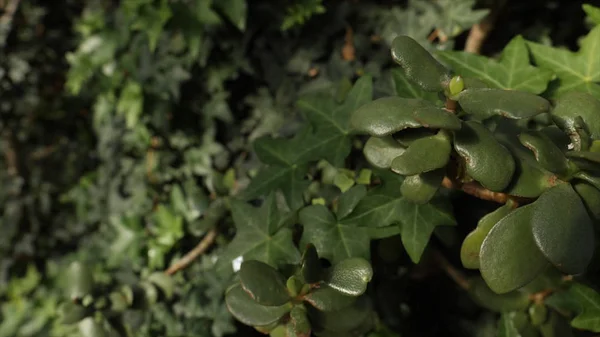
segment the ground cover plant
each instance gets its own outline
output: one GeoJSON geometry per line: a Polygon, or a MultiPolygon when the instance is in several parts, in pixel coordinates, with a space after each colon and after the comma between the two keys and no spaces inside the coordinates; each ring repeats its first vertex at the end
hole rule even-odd
{"type": "Polygon", "coordinates": [[[0,205],[0,336],[96,336],[415,336],[582,337],[600,334],[600,4],[590,1],[442,0],[375,1],[294,0],[284,1],[211,0],[61,1],[0,0],[0,86],[2,94],[0,118],[0,205]]]}

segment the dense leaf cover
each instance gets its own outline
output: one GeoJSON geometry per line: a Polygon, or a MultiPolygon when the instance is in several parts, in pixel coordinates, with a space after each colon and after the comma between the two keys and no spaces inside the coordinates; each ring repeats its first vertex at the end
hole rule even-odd
{"type": "Polygon", "coordinates": [[[460,336],[586,336],[600,331],[600,67],[600,7],[575,1],[455,0],[365,1],[292,0],[276,4],[265,0],[5,1],[0,20],[0,148],[0,337],[195,336],[460,336]],[[479,54],[463,50],[470,29],[491,23],[492,29],[479,54]]]}

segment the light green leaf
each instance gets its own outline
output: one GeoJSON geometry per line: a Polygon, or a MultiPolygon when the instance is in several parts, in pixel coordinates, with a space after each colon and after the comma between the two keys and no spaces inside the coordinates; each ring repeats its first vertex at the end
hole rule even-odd
{"type": "Polygon", "coordinates": [[[366,227],[359,227],[355,223],[347,224],[338,221],[335,217],[325,206],[319,205],[311,205],[301,210],[299,214],[299,221],[304,227],[302,238],[302,243],[307,244],[312,243],[317,249],[320,256],[328,259],[333,263],[339,262],[347,258],[354,257],[358,257],[369,258],[369,245],[370,241],[366,227]]]}
{"type": "Polygon", "coordinates": [[[453,68],[454,71],[464,77],[475,77],[496,88],[526,91],[535,94],[539,94],[545,91],[547,86],[553,75],[551,71],[535,67],[530,64],[528,52],[525,40],[521,36],[517,36],[510,41],[503,51],[498,61],[490,58],[466,52],[458,51],[441,51],[437,52],[437,56],[444,62],[453,68]]]}
{"type": "Polygon", "coordinates": [[[294,264],[300,262],[300,254],[293,243],[291,230],[284,227],[286,216],[278,209],[274,195],[272,193],[263,203],[260,208],[255,208],[245,202],[234,200],[231,203],[232,216],[237,230],[236,236],[219,258],[222,269],[225,265],[230,269],[232,260],[241,256],[246,260],[252,259],[260,261],[276,267],[286,264],[294,264]]]}
{"type": "Polygon", "coordinates": [[[246,27],[247,15],[247,9],[248,11],[246,0],[217,0],[212,4],[222,11],[225,16],[239,29],[242,31],[244,31],[246,27]]]}
{"type": "Polygon", "coordinates": [[[600,25],[600,7],[597,7],[590,4],[583,4],[583,10],[584,10],[586,14],[588,19],[597,25],[600,25]]]}
{"type": "Polygon", "coordinates": [[[399,225],[403,244],[409,255],[415,263],[419,261],[424,250],[435,227],[439,226],[454,225],[455,221],[450,210],[450,205],[440,200],[421,205],[412,202],[400,194],[402,179],[397,175],[390,173],[384,176],[384,184],[370,191],[359,203],[352,213],[341,222],[345,223],[371,227],[384,227],[394,224],[399,225]]]}
{"type": "Polygon", "coordinates": [[[600,26],[595,26],[581,42],[581,49],[577,52],[572,52],[564,49],[556,48],[532,42],[527,43],[535,63],[542,68],[550,70],[554,72],[560,80],[559,85],[553,93],[556,97],[566,92],[574,91],[587,92],[600,99],[600,64],[600,60],[597,56],[600,52],[600,26]]]}
{"type": "Polygon", "coordinates": [[[140,84],[130,79],[122,90],[116,107],[117,113],[123,115],[126,121],[127,128],[133,128],[137,123],[142,112],[143,104],[143,97],[142,88],[140,84]]]}

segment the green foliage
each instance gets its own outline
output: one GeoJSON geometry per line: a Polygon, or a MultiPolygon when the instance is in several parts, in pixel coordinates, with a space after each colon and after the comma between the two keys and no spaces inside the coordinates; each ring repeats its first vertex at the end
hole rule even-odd
{"type": "Polygon", "coordinates": [[[419,0],[401,2],[296,0],[286,2],[230,0],[53,1],[7,1],[0,24],[1,58],[0,155],[0,336],[118,337],[157,336],[368,336],[509,336],[576,337],[599,331],[598,234],[600,215],[600,93],[597,75],[598,7],[562,1],[555,8],[537,0],[516,4],[516,0],[419,0]],[[467,30],[484,19],[495,27],[483,46],[484,56],[458,51],[467,30]],[[565,15],[566,21],[547,20],[565,15]]]}

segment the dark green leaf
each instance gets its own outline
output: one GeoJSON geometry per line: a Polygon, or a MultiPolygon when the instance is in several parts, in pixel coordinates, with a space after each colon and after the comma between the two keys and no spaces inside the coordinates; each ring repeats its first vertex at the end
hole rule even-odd
{"type": "Polygon", "coordinates": [[[596,222],[600,222],[600,190],[586,183],[576,183],[573,187],[578,194],[581,198],[591,218],[596,222]]]}
{"type": "Polygon", "coordinates": [[[404,152],[405,148],[391,136],[386,136],[384,137],[370,137],[365,144],[363,151],[366,159],[374,166],[381,169],[390,168],[392,160],[404,152]]]}
{"type": "Polygon", "coordinates": [[[442,65],[426,50],[417,42],[413,39],[407,36],[397,36],[392,43],[392,56],[395,62],[401,66],[409,80],[418,85],[424,90],[434,92],[443,91],[450,81],[450,75],[448,70],[442,65]]]}
{"type": "Polygon", "coordinates": [[[479,119],[486,119],[495,115],[499,115],[508,118],[516,119],[529,118],[539,114],[548,112],[552,106],[546,99],[527,92],[490,88],[481,88],[479,89],[473,88],[462,91],[458,96],[458,101],[462,109],[479,119]]]}
{"type": "Polygon", "coordinates": [[[342,219],[349,215],[360,201],[367,193],[367,188],[363,185],[358,185],[351,188],[340,196],[338,200],[338,205],[336,215],[337,219],[342,219]]]}
{"type": "Polygon", "coordinates": [[[510,152],[494,138],[493,134],[480,123],[473,121],[464,122],[462,129],[454,133],[454,147],[463,160],[466,167],[466,173],[471,177],[479,182],[485,187],[493,191],[501,191],[507,187],[512,180],[515,169],[515,162],[510,152]]]}
{"type": "Polygon", "coordinates": [[[242,289],[241,285],[235,285],[228,289],[225,295],[225,302],[230,313],[238,320],[246,325],[255,326],[266,326],[276,322],[291,310],[292,307],[290,303],[280,306],[263,306],[257,303],[242,289]]]}
{"type": "Polygon", "coordinates": [[[482,278],[478,277],[470,279],[470,284],[469,293],[474,300],[480,305],[485,308],[497,312],[503,312],[526,309],[530,302],[529,297],[526,293],[514,291],[503,294],[498,294],[491,290],[482,278]]]}
{"type": "Polygon", "coordinates": [[[259,261],[251,260],[242,262],[239,274],[242,287],[250,296],[256,302],[261,305],[270,306],[279,306],[284,304],[291,299],[286,287],[286,281],[283,275],[274,268],[267,264],[259,261]]]}
{"type": "Polygon", "coordinates": [[[351,119],[351,123],[357,132],[379,137],[387,136],[399,131],[409,128],[418,128],[423,127],[456,130],[460,128],[460,121],[455,115],[424,100],[395,97],[383,97],[364,105],[353,113],[351,119]]]}
{"type": "Polygon", "coordinates": [[[568,320],[555,311],[550,311],[548,319],[545,323],[540,326],[540,331],[543,337],[573,337],[573,330],[570,326],[568,320]]]}
{"type": "Polygon", "coordinates": [[[531,216],[531,227],[536,245],[551,263],[557,268],[565,273],[576,274],[584,272],[592,257],[594,250],[594,232],[592,222],[581,200],[570,184],[563,183],[556,186],[543,193],[533,204],[533,210],[531,216]]]}
{"type": "Polygon", "coordinates": [[[531,230],[531,220],[535,207],[534,205],[527,205],[514,210],[495,225],[483,242],[480,254],[480,268],[482,276],[491,289],[498,294],[507,293],[523,286],[534,279],[548,264],[546,259],[536,246],[531,230]]]}
{"type": "Polygon", "coordinates": [[[360,296],[366,291],[367,285],[370,281],[373,275],[373,270],[370,264],[367,260],[360,258],[348,258],[334,265],[327,271],[327,275],[324,280],[327,285],[336,290],[344,294],[351,296],[360,296]]]}
{"type": "Polygon", "coordinates": [[[498,337],[537,337],[537,332],[529,322],[527,318],[526,314],[520,311],[509,312],[503,313],[499,321],[498,332],[498,337]]]}
{"type": "Polygon", "coordinates": [[[292,336],[301,337],[310,337],[311,331],[311,325],[308,319],[306,309],[299,305],[295,305],[292,309],[290,313],[290,320],[288,323],[288,337],[294,337],[292,336]]]}
{"type": "Polygon", "coordinates": [[[413,175],[431,171],[445,167],[450,158],[451,146],[449,139],[445,134],[440,133],[434,136],[419,139],[411,143],[409,147],[399,156],[392,161],[391,168],[396,173],[404,175],[413,175]]]}
{"type": "Polygon", "coordinates": [[[462,76],[469,77],[475,77],[496,88],[526,91],[535,94],[539,94],[545,91],[548,83],[552,78],[552,72],[546,69],[541,69],[530,65],[528,50],[524,39],[519,35],[512,39],[504,49],[498,62],[494,59],[467,52],[459,51],[438,51],[437,54],[441,60],[453,68],[454,71],[462,76]]]}
{"type": "Polygon", "coordinates": [[[219,1],[214,1],[214,5],[223,12],[226,17],[240,30],[244,31],[246,27],[247,5],[246,0],[217,0],[219,1]]]}
{"type": "Polygon", "coordinates": [[[70,302],[65,302],[60,308],[61,323],[66,324],[71,324],[79,322],[90,314],[90,311],[86,308],[80,305],[70,302]]]}
{"type": "Polygon", "coordinates": [[[80,299],[92,292],[94,284],[94,281],[92,271],[89,266],[83,263],[78,261],[73,261],[69,266],[66,274],[67,286],[67,290],[68,296],[72,299],[80,299]]]}
{"type": "Polygon", "coordinates": [[[565,293],[558,293],[552,296],[548,299],[552,306],[560,310],[565,310],[575,312],[576,316],[572,320],[570,325],[576,328],[596,332],[600,332],[600,294],[595,290],[579,283],[573,283],[565,293]],[[564,297],[564,301],[556,301],[556,296],[564,297]]]}
{"type": "Polygon", "coordinates": [[[559,174],[565,174],[568,169],[568,163],[564,154],[558,146],[542,132],[533,130],[528,130],[519,135],[519,139],[522,144],[533,152],[534,155],[539,164],[546,170],[559,174]]]}
{"type": "Polygon", "coordinates": [[[304,229],[302,237],[302,242],[306,244],[310,243],[314,244],[318,251],[320,256],[328,259],[333,263],[343,260],[350,257],[369,257],[369,239],[366,228],[358,226],[356,223],[347,223],[338,221],[332,213],[325,207],[321,205],[312,205],[301,210],[299,214],[299,222],[303,225],[304,229]]]}
{"type": "Polygon", "coordinates": [[[162,272],[156,272],[151,274],[148,278],[148,280],[160,289],[164,293],[166,298],[169,299],[173,296],[174,288],[175,287],[172,277],[162,272]]]}
{"type": "MultiPolygon", "coordinates": [[[[587,126],[592,137],[596,139],[600,139],[600,117],[597,112],[600,110],[600,86],[593,84],[598,87],[598,92],[595,96],[591,93],[587,92],[579,92],[575,91],[566,93],[560,96],[556,101],[555,106],[551,113],[553,118],[558,126],[565,130],[570,130],[575,128],[576,118],[581,117],[587,126]]],[[[600,32],[600,26],[595,30],[600,32]]]]}
{"type": "Polygon", "coordinates": [[[302,257],[302,261],[301,270],[304,281],[310,284],[318,282],[323,279],[323,269],[316,249],[313,244],[308,244],[306,249],[302,257]]]}
{"type": "Polygon", "coordinates": [[[410,98],[417,98],[426,100],[434,102],[438,101],[438,96],[434,93],[423,90],[422,88],[410,80],[408,79],[406,75],[402,69],[391,69],[391,75],[395,92],[399,97],[410,98]]]}
{"type": "Polygon", "coordinates": [[[401,190],[402,195],[409,200],[418,204],[426,204],[432,199],[439,188],[445,175],[445,169],[439,169],[432,171],[423,173],[416,175],[406,177],[402,183],[401,190]]]}
{"type": "Polygon", "coordinates": [[[305,296],[304,295],[304,300],[309,303],[314,307],[322,311],[335,311],[340,310],[349,306],[356,301],[356,297],[347,295],[340,292],[326,285],[322,285],[317,288],[305,296]]]}
{"type": "Polygon", "coordinates": [[[366,297],[360,296],[353,305],[344,308],[336,311],[322,311],[313,308],[309,308],[309,317],[314,325],[314,330],[318,331],[323,330],[327,330],[340,333],[346,332],[354,329],[361,325],[369,316],[371,312],[371,307],[370,303],[366,297]]]}
{"type": "Polygon", "coordinates": [[[528,312],[530,317],[530,322],[535,326],[539,326],[543,324],[548,318],[548,308],[542,303],[534,303],[528,308],[528,312]]]}

